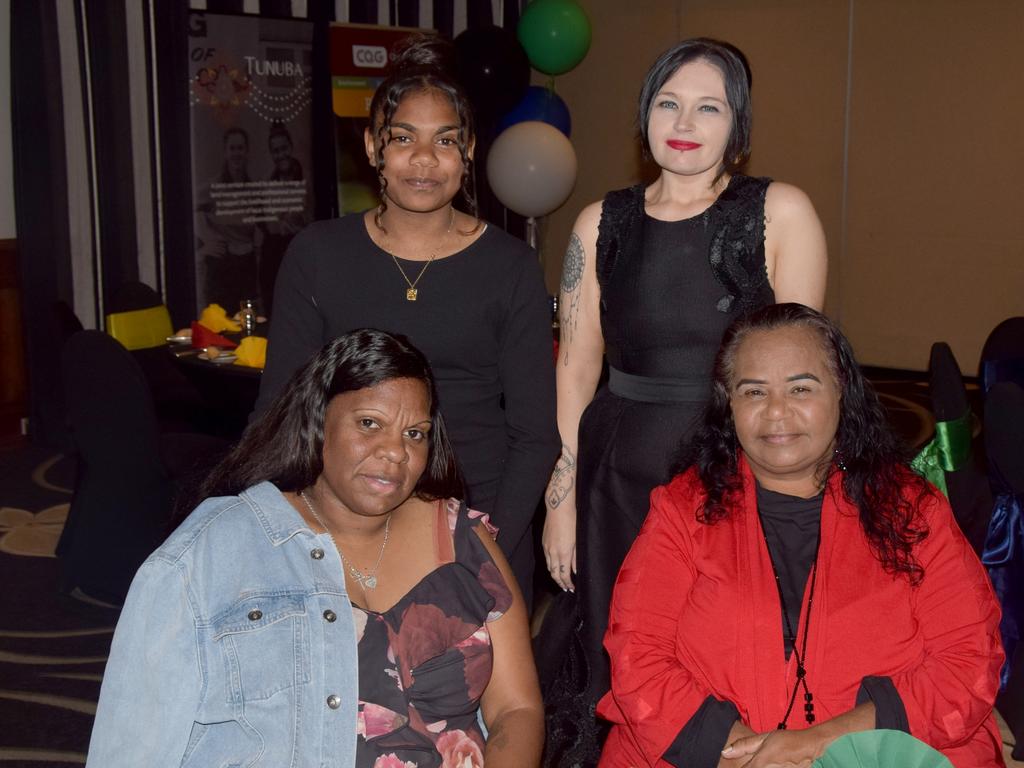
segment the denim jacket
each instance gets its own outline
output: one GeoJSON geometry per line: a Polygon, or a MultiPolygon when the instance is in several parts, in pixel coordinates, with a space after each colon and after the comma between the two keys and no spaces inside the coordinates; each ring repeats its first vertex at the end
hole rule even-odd
{"type": "Polygon", "coordinates": [[[339,556],[328,535],[315,535],[273,484],[261,483],[234,497],[212,498],[200,505],[171,537],[142,565],[135,577],[116,630],[104,678],[87,761],[91,768],[130,766],[226,768],[237,766],[303,766],[351,768],[355,765],[358,683],[355,630],[339,556]]]}

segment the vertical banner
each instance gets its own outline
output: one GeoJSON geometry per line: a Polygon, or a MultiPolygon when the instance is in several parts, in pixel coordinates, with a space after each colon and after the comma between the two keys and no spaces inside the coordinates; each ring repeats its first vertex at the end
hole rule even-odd
{"type": "Polygon", "coordinates": [[[190,113],[197,304],[219,303],[232,315],[243,299],[256,299],[264,312],[270,315],[274,281],[285,250],[292,237],[313,218],[314,202],[312,198],[312,22],[191,12],[189,41],[191,105],[190,113]]]}
{"type": "Polygon", "coordinates": [[[335,131],[338,189],[338,209],[341,214],[363,211],[378,204],[376,170],[369,165],[365,149],[364,132],[368,124],[369,108],[374,92],[384,78],[396,45],[411,34],[426,31],[414,28],[337,23],[330,27],[330,53],[333,109],[335,116],[335,131]]]}

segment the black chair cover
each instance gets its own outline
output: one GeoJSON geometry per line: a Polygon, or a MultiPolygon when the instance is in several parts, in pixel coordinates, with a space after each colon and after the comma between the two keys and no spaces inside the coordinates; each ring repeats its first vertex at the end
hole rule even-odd
{"type": "MultiPolygon", "coordinates": [[[[1024,389],[1012,382],[996,382],[989,391],[985,405],[985,442],[993,491],[1024,496],[1024,389]]],[[[1010,675],[1007,685],[997,699],[997,707],[1014,734],[1016,746],[1012,754],[1014,760],[1024,760],[1024,643],[1018,642],[1010,662],[1010,675]]],[[[1018,594],[1008,597],[1012,601],[1017,598],[1013,605],[1004,603],[1004,620],[1014,613],[1013,607],[1017,607],[1016,618],[1019,623],[1022,597],[1018,594]]],[[[1018,552],[1016,566],[1020,570],[1020,560],[1024,555],[1018,552]]],[[[1016,584],[1016,589],[1024,589],[1021,584],[1016,584]]]]}
{"type": "MultiPolygon", "coordinates": [[[[945,473],[949,501],[959,525],[977,553],[982,551],[992,509],[992,496],[981,452],[972,440],[971,453],[963,468],[945,473]]],[[[949,345],[944,342],[935,342],[931,349],[929,365],[929,386],[933,412],[937,421],[950,421],[961,418],[970,411],[969,401],[960,368],[949,345]]]]}
{"type": "Polygon", "coordinates": [[[66,343],[62,357],[62,374],[69,427],[78,452],[78,471],[68,519],[56,552],[62,563],[64,586],[69,590],[79,588],[90,596],[112,603],[122,602],[138,565],[160,544],[169,524],[176,486],[176,477],[204,462],[214,462],[224,448],[224,442],[198,435],[160,435],[153,403],[144,375],[131,355],[114,339],[99,331],[81,331],[66,343]],[[168,471],[168,465],[177,467],[175,474],[168,471]]]}
{"type": "Polygon", "coordinates": [[[1012,381],[1024,388],[1024,317],[1011,317],[998,324],[992,331],[983,346],[979,369],[979,379],[986,394],[997,381],[1012,381]]]}
{"type": "Polygon", "coordinates": [[[130,281],[121,285],[113,295],[107,306],[108,313],[115,313],[139,310],[161,305],[163,302],[161,296],[152,288],[144,283],[136,281],[130,281]]]}
{"type": "MultiPolygon", "coordinates": [[[[152,394],[159,424],[163,432],[189,431],[208,432],[208,425],[217,425],[215,414],[200,392],[189,379],[178,367],[166,348],[161,346],[147,349],[132,350],[131,354],[141,368],[152,394]]],[[[115,293],[107,307],[110,313],[134,311],[162,305],[162,298],[154,289],[142,282],[126,282],[115,293]]]]}

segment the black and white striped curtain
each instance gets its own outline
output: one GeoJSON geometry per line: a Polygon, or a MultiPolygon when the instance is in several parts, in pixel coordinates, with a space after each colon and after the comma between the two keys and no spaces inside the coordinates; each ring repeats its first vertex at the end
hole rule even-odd
{"type": "MultiPolygon", "coordinates": [[[[72,307],[85,328],[102,328],[108,300],[122,283],[139,279],[163,294],[176,325],[186,324],[195,311],[189,134],[187,38],[190,10],[307,19],[315,22],[314,52],[322,58],[314,76],[314,92],[330,93],[326,32],[331,21],[432,28],[452,39],[465,29],[490,25],[515,26],[524,0],[11,0],[12,129],[19,264],[25,311],[33,422],[41,426],[59,374],[53,305],[61,300],[72,307]]],[[[329,97],[314,110],[314,147],[334,149],[329,97]]],[[[335,196],[333,178],[316,179],[317,218],[330,217],[335,196]]]]}

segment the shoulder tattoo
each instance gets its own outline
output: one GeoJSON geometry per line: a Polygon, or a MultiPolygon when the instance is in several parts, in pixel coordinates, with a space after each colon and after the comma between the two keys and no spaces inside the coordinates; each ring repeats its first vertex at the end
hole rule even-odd
{"type": "Polygon", "coordinates": [[[581,288],[585,262],[585,253],[582,242],[577,234],[573,231],[564,259],[560,287],[563,297],[559,308],[561,336],[565,351],[563,356],[564,364],[568,366],[569,356],[569,346],[572,341],[578,323],[582,292],[581,288]]]}
{"type": "Polygon", "coordinates": [[[585,255],[582,243],[578,235],[572,232],[564,259],[560,288],[564,293],[571,293],[577,289],[581,283],[585,261],[585,255]]]}

